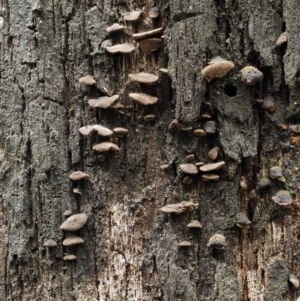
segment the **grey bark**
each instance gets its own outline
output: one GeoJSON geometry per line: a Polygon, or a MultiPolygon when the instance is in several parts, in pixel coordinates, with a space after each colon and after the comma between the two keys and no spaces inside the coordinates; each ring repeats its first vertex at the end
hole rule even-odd
{"type": "Polygon", "coordinates": [[[299,138],[281,125],[299,124],[299,98],[300,86],[297,82],[300,68],[299,20],[300,6],[298,0],[274,1],[215,0],[199,1],[134,1],[130,2],[85,0],[8,0],[0,2],[4,26],[1,31],[0,122],[0,300],[21,301],[43,300],[160,301],[196,301],[220,300],[279,301],[296,300],[300,292],[287,281],[290,272],[300,277],[299,218],[299,138]],[[162,26],[166,27],[162,48],[151,56],[145,55],[135,42],[136,50],[130,55],[111,55],[99,46],[108,36],[105,29],[114,22],[124,23],[122,13],[142,8],[147,14],[153,5],[159,6],[161,18],[153,23],[149,18],[136,24],[126,23],[126,33],[111,37],[114,43],[132,41],[131,34],[162,26]],[[214,145],[220,148],[219,160],[227,162],[217,182],[203,182],[200,175],[192,176],[193,181],[190,186],[183,183],[184,174],[178,168],[188,154],[195,154],[194,163],[198,161],[209,162],[207,154],[214,145]],[[96,123],[112,128],[122,126],[130,130],[126,137],[112,140],[121,148],[120,153],[108,153],[103,163],[91,146],[105,140],[95,135],[84,137],[79,134],[79,127],[96,123]],[[84,244],[70,250],[62,245],[63,239],[71,234],[59,230],[65,209],[88,214],[88,223],[76,233],[85,240],[84,244]],[[218,55],[235,63],[235,68],[224,78],[207,83],[200,73],[209,60],[218,55]],[[176,117],[181,124],[202,128],[205,121],[200,115],[209,112],[219,128],[217,134],[200,138],[179,129],[168,130],[169,123],[176,117]],[[282,166],[286,182],[273,181],[270,189],[252,200],[248,197],[261,178],[268,177],[269,168],[276,165],[282,166]],[[87,99],[120,93],[124,114],[114,110],[91,109],[87,99]],[[241,81],[240,70],[251,63],[265,74],[262,83],[250,88],[241,81]],[[140,71],[160,74],[159,85],[149,88],[128,81],[128,74],[140,71]],[[194,210],[177,215],[164,215],[159,210],[163,205],[189,200],[198,205],[194,210]],[[127,95],[131,92],[146,92],[159,97],[158,104],[145,108],[132,102],[127,95]],[[271,198],[280,189],[287,189],[293,197],[293,204],[287,208],[275,204],[271,198]],[[208,239],[216,233],[224,234],[228,245],[223,252],[207,247],[208,239]],[[254,100],[272,95],[278,105],[274,115],[265,112],[254,100]],[[90,174],[90,181],[72,182],[67,176],[77,169],[90,174]],[[248,229],[240,229],[234,223],[241,213],[247,214],[252,222],[248,229]],[[97,82],[95,87],[85,87],[78,82],[79,78],[90,73],[97,82]],[[199,219],[204,227],[199,232],[185,227],[193,219],[199,219]],[[275,48],[275,41],[283,31],[287,32],[288,44],[275,48]],[[59,244],[55,249],[45,248],[42,243],[51,238],[59,244]],[[73,262],[63,261],[64,253],[74,253],[78,258],[73,262]],[[157,114],[156,122],[148,123],[142,118],[149,113],[157,114]],[[193,245],[183,250],[177,244],[187,238],[193,245]],[[159,73],[158,68],[168,67],[170,76],[159,73]],[[165,162],[171,166],[165,173],[158,168],[165,162]],[[242,176],[246,179],[247,189],[242,189],[239,184],[242,176]],[[75,187],[82,189],[83,195],[79,197],[72,192],[75,187]],[[236,93],[227,93],[233,86],[236,93]]]}

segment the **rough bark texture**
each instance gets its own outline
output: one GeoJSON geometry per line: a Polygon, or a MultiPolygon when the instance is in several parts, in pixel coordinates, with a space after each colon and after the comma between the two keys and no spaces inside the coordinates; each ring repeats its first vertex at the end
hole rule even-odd
{"type": "Polygon", "coordinates": [[[129,1],[85,0],[2,0],[0,5],[5,27],[1,30],[0,125],[0,217],[0,300],[21,301],[44,300],[159,301],[239,301],[279,301],[296,300],[300,293],[287,281],[290,273],[300,276],[299,169],[299,138],[281,125],[300,124],[300,86],[296,79],[300,74],[300,5],[298,0],[249,1],[245,0],[160,0],[155,3],[148,0],[129,1]],[[179,168],[188,154],[195,154],[194,162],[201,161],[208,163],[208,151],[215,146],[220,148],[219,161],[224,160],[227,166],[219,171],[220,179],[215,182],[203,182],[200,175],[192,176],[193,182],[189,185],[183,183],[184,175],[179,168]],[[92,146],[106,140],[95,134],[85,138],[78,133],[80,127],[97,123],[112,128],[122,126],[129,130],[127,137],[111,139],[121,148],[119,153],[109,152],[102,163],[92,146]],[[88,223],[75,233],[85,240],[84,244],[70,249],[63,247],[62,240],[71,234],[58,229],[65,219],[64,210],[88,213],[88,223]],[[132,39],[131,34],[159,27],[165,26],[163,46],[152,55],[145,55],[132,39]],[[108,37],[105,28],[119,21],[127,26],[125,33],[111,36],[113,43],[133,42],[137,49],[129,55],[109,55],[99,44],[108,37]],[[207,82],[200,73],[209,60],[219,55],[234,62],[236,66],[226,77],[207,82]],[[200,116],[209,112],[219,128],[216,134],[198,138],[190,131],[168,130],[169,123],[175,118],[182,124],[201,128],[206,120],[200,116]],[[252,199],[248,196],[261,178],[268,177],[270,166],[282,166],[286,183],[272,180],[271,188],[252,199]],[[91,109],[87,99],[119,93],[124,113],[113,110],[91,109]],[[122,13],[141,9],[148,13],[153,5],[159,6],[161,17],[153,22],[149,17],[138,23],[123,22],[122,13]],[[251,64],[264,73],[263,82],[251,87],[241,82],[240,69],[251,64]],[[161,206],[188,200],[198,205],[194,210],[177,215],[165,215],[158,210],[161,206]],[[159,84],[149,87],[128,81],[128,74],[141,71],[160,74],[159,84]],[[136,104],[127,96],[135,91],[160,97],[157,104],[146,107],[136,104]],[[285,208],[274,203],[271,198],[280,189],[288,190],[293,198],[293,204],[285,208]],[[226,236],[227,246],[224,251],[207,248],[208,239],[217,232],[226,236]],[[276,100],[277,110],[272,116],[253,100],[269,95],[276,100]],[[240,214],[247,214],[253,224],[247,229],[239,229],[234,223],[240,214]],[[67,176],[76,169],[90,174],[91,180],[71,181],[67,176]],[[80,84],[77,79],[88,74],[92,75],[98,83],[90,87],[80,84]],[[199,219],[204,227],[200,230],[191,230],[185,226],[193,219],[199,219]],[[275,48],[275,42],[283,31],[287,32],[288,44],[275,48]],[[47,249],[42,244],[52,237],[58,244],[57,248],[47,249]],[[78,258],[73,262],[62,261],[65,253],[75,254],[78,258]],[[156,120],[150,124],[142,118],[150,113],[156,114],[156,120]],[[193,245],[188,248],[179,248],[180,241],[188,239],[193,245]],[[170,78],[157,70],[168,66],[170,78]],[[82,189],[83,196],[73,194],[73,187],[82,189]],[[165,163],[171,165],[167,171],[161,171],[159,166],[165,163]],[[245,189],[238,184],[243,176],[248,185],[245,189]]]}

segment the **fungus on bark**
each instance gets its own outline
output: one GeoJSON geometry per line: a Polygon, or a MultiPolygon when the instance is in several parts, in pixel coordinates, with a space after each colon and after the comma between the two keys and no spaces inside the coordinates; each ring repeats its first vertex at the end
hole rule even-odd
{"type": "Polygon", "coordinates": [[[215,147],[211,149],[208,153],[208,155],[209,159],[213,161],[216,160],[218,155],[219,149],[218,147],[215,147]]]}
{"type": "Polygon", "coordinates": [[[164,213],[169,213],[180,214],[187,211],[188,210],[192,210],[193,207],[197,205],[192,202],[185,202],[185,201],[180,203],[174,204],[169,204],[159,209],[164,213]]]}
{"type": "Polygon", "coordinates": [[[109,129],[100,125],[89,125],[80,128],[79,131],[82,135],[86,136],[93,132],[99,133],[98,134],[99,136],[108,137],[112,135],[113,133],[114,132],[109,129]]]}
{"type": "Polygon", "coordinates": [[[131,22],[136,22],[141,20],[145,18],[146,16],[145,12],[141,11],[132,11],[134,12],[126,13],[124,15],[124,20],[131,22]]]}
{"type": "Polygon", "coordinates": [[[113,23],[113,25],[109,26],[111,27],[106,28],[106,31],[109,33],[122,32],[124,31],[126,27],[117,23],[113,23]]]}
{"type": "Polygon", "coordinates": [[[43,245],[44,245],[44,246],[49,248],[53,248],[57,246],[57,243],[52,239],[48,239],[48,241],[47,239],[43,245]]]}
{"type": "Polygon", "coordinates": [[[272,197],[272,200],[279,205],[283,206],[287,206],[292,204],[293,202],[293,200],[289,192],[285,190],[279,190],[276,194],[276,195],[272,197]]]}
{"type": "Polygon", "coordinates": [[[209,240],[209,241],[207,245],[209,247],[213,247],[219,250],[224,250],[227,244],[224,235],[220,234],[214,234],[209,240]]]}
{"type": "Polygon", "coordinates": [[[298,288],[300,283],[299,284],[299,280],[297,276],[293,274],[290,274],[289,277],[289,281],[293,284],[294,288],[298,288]]]}
{"type": "Polygon", "coordinates": [[[276,42],[276,46],[278,47],[286,43],[287,43],[287,39],[286,32],[283,32],[278,38],[276,42]]]}
{"type": "Polygon", "coordinates": [[[69,176],[70,179],[76,181],[74,180],[88,179],[86,180],[90,179],[90,176],[87,174],[81,171],[76,171],[72,173],[69,176]]]}
{"type": "Polygon", "coordinates": [[[149,94],[139,93],[129,93],[129,97],[138,103],[144,105],[151,105],[155,104],[158,100],[158,98],[153,96],[147,95],[149,94]]]}
{"type": "Polygon", "coordinates": [[[78,195],[82,195],[82,193],[80,189],[78,188],[74,188],[73,191],[73,193],[78,195]]]}
{"type": "Polygon", "coordinates": [[[61,225],[59,229],[67,231],[75,231],[81,228],[86,224],[88,217],[85,213],[81,213],[79,214],[75,214],[71,216],[61,225]]]}
{"type": "Polygon", "coordinates": [[[129,76],[130,80],[138,82],[144,84],[152,85],[156,83],[158,80],[158,76],[157,76],[153,74],[141,72],[142,73],[138,73],[134,74],[130,73],[129,76]]]}
{"type": "Polygon", "coordinates": [[[144,116],[144,120],[147,122],[151,122],[155,120],[156,119],[156,115],[152,114],[149,114],[144,116]]]}
{"type": "Polygon", "coordinates": [[[199,168],[202,172],[206,172],[218,170],[222,168],[225,164],[224,160],[219,162],[206,164],[202,166],[199,168]]]}
{"type": "Polygon", "coordinates": [[[213,79],[216,78],[221,78],[225,76],[235,65],[232,61],[228,61],[224,59],[219,56],[217,56],[208,63],[208,66],[203,69],[202,72],[203,77],[209,82],[213,79]]]}
{"type": "Polygon", "coordinates": [[[189,242],[190,241],[185,240],[183,242],[182,240],[179,244],[180,247],[189,247],[193,245],[189,242]]]}
{"type": "Polygon", "coordinates": [[[170,165],[168,164],[162,164],[161,166],[160,164],[160,168],[159,166],[160,170],[164,171],[168,169],[169,169],[170,165]]]}
{"type": "Polygon", "coordinates": [[[159,17],[160,13],[159,9],[158,7],[154,7],[150,10],[149,15],[149,17],[153,19],[155,19],[159,17]]]}
{"type": "Polygon", "coordinates": [[[270,96],[268,96],[264,98],[262,104],[262,108],[265,109],[271,114],[275,113],[276,109],[276,104],[274,98],[270,96]]]}
{"type": "Polygon", "coordinates": [[[101,97],[97,99],[90,99],[88,102],[91,107],[96,108],[100,108],[107,109],[112,107],[119,98],[119,95],[114,95],[110,97],[106,96],[101,97]]]}
{"type": "Polygon", "coordinates": [[[90,86],[95,84],[96,82],[93,78],[92,76],[89,75],[79,78],[79,83],[86,85],[89,85],[90,86]]]}
{"type": "Polygon", "coordinates": [[[106,49],[107,47],[111,47],[113,45],[111,40],[107,40],[109,39],[105,40],[101,43],[101,48],[106,49]]]}
{"type": "Polygon", "coordinates": [[[128,129],[121,127],[117,127],[113,129],[113,132],[116,136],[121,138],[128,134],[129,130],[128,132],[128,129]]]}
{"type": "Polygon", "coordinates": [[[72,254],[67,254],[69,255],[64,256],[63,260],[66,261],[71,261],[76,259],[77,257],[76,256],[72,254]]]}
{"type": "Polygon", "coordinates": [[[135,49],[134,45],[130,43],[124,43],[122,44],[118,44],[113,46],[107,47],[106,48],[107,51],[112,54],[116,54],[119,53],[124,54],[128,54],[134,51],[135,49]]]}
{"type": "Polygon", "coordinates": [[[173,130],[172,129],[180,127],[179,121],[176,119],[175,119],[171,121],[168,127],[169,130],[173,130]]]}
{"type": "Polygon", "coordinates": [[[63,243],[64,246],[72,246],[80,244],[83,244],[84,242],[84,241],[81,237],[75,236],[71,236],[73,237],[69,237],[64,240],[63,243]]]}
{"type": "Polygon", "coordinates": [[[145,39],[151,36],[161,33],[163,30],[162,26],[161,28],[154,29],[149,31],[133,34],[132,33],[132,37],[133,39],[139,41],[137,40],[145,39]]]}
{"type": "Polygon", "coordinates": [[[199,171],[197,167],[193,164],[182,164],[179,166],[180,168],[184,173],[194,175],[198,173],[199,171]]]}
{"type": "Polygon", "coordinates": [[[139,45],[141,49],[142,49],[144,53],[149,55],[150,54],[155,51],[156,51],[160,48],[161,44],[161,39],[155,38],[149,38],[151,39],[146,39],[139,42],[139,45]]]}
{"type": "Polygon", "coordinates": [[[272,179],[276,179],[282,182],[285,182],[285,179],[283,175],[282,170],[279,166],[275,166],[270,169],[270,176],[272,179]]]}
{"type": "Polygon", "coordinates": [[[192,220],[187,226],[188,228],[201,229],[202,227],[201,223],[197,220],[192,220]]]}
{"type": "Polygon", "coordinates": [[[64,216],[68,217],[72,215],[72,211],[70,210],[66,210],[63,214],[64,216]]]}
{"type": "Polygon", "coordinates": [[[241,71],[242,76],[242,80],[245,84],[250,85],[254,85],[258,82],[260,82],[263,78],[263,73],[256,68],[252,66],[245,66],[241,71]]]}
{"type": "Polygon", "coordinates": [[[116,144],[109,142],[102,142],[104,143],[97,144],[93,146],[93,149],[99,152],[107,152],[111,150],[112,151],[119,151],[120,149],[116,144]]]}

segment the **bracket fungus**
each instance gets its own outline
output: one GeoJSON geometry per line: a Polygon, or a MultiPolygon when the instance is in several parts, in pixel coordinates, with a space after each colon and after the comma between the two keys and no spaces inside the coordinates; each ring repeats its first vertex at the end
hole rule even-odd
{"type": "Polygon", "coordinates": [[[144,116],[144,120],[147,122],[151,122],[155,120],[156,119],[156,115],[152,114],[149,114],[144,116]]]}
{"type": "Polygon", "coordinates": [[[113,23],[113,25],[110,25],[112,26],[106,28],[106,31],[109,33],[122,32],[124,31],[126,27],[117,23],[113,23]]]}
{"type": "Polygon", "coordinates": [[[199,168],[201,172],[207,172],[221,169],[225,164],[225,162],[223,161],[221,161],[216,163],[212,163],[206,164],[204,165],[199,168]]]}
{"type": "Polygon", "coordinates": [[[112,54],[116,54],[119,53],[124,54],[128,54],[134,51],[135,49],[134,45],[130,43],[124,43],[122,44],[118,44],[113,46],[107,47],[106,48],[107,51],[112,54]]]}
{"type": "Polygon", "coordinates": [[[128,129],[120,127],[117,127],[113,129],[113,132],[116,136],[121,138],[128,134],[129,130],[128,132],[128,129]]]}
{"type": "Polygon", "coordinates": [[[111,40],[107,39],[108,40],[104,40],[101,44],[101,48],[106,49],[107,47],[111,47],[113,44],[111,40]]]}
{"type": "Polygon", "coordinates": [[[137,93],[129,93],[129,97],[138,103],[144,105],[151,105],[155,104],[158,100],[158,98],[153,96],[147,95],[149,94],[137,93]]]}
{"type": "Polygon", "coordinates": [[[276,42],[276,46],[278,47],[286,43],[287,43],[287,39],[286,32],[283,32],[278,38],[276,42]]]}
{"type": "Polygon", "coordinates": [[[265,191],[267,189],[271,187],[271,181],[267,178],[265,177],[261,179],[258,183],[256,189],[257,190],[261,192],[261,191],[265,191]]]}
{"type": "Polygon", "coordinates": [[[90,86],[95,84],[96,82],[92,76],[88,75],[80,78],[79,79],[79,83],[86,85],[89,85],[90,86]]]}
{"type": "Polygon", "coordinates": [[[272,200],[276,203],[282,206],[287,206],[292,204],[293,202],[293,200],[289,192],[285,190],[279,190],[276,194],[276,195],[272,197],[272,200]]]}
{"type": "Polygon", "coordinates": [[[268,96],[264,98],[262,104],[262,108],[266,110],[271,114],[275,113],[276,109],[276,104],[274,98],[270,96],[268,96]]]}
{"type": "Polygon", "coordinates": [[[219,152],[219,148],[217,147],[215,147],[211,149],[208,153],[208,155],[209,159],[213,161],[216,160],[219,152]]]}
{"type": "Polygon", "coordinates": [[[119,98],[119,95],[114,95],[110,97],[106,96],[101,97],[97,99],[90,99],[88,102],[91,107],[96,108],[100,108],[107,109],[112,107],[119,98]]]}
{"type": "Polygon", "coordinates": [[[179,128],[180,126],[179,121],[176,119],[175,119],[171,121],[168,127],[169,130],[171,130],[175,128],[179,128]]]}
{"type": "Polygon", "coordinates": [[[197,220],[192,220],[187,226],[188,228],[201,229],[202,227],[201,223],[197,220]]]}
{"type": "Polygon", "coordinates": [[[180,203],[174,204],[169,204],[159,209],[164,213],[169,213],[180,214],[188,210],[192,210],[193,207],[199,205],[192,202],[185,202],[185,201],[180,203]]]}
{"type": "Polygon", "coordinates": [[[160,48],[162,40],[157,38],[149,38],[151,39],[146,39],[139,42],[139,45],[143,52],[148,55],[155,51],[156,51],[160,48]]]}
{"type": "Polygon", "coordinates": [[[130,73],[129,76],[130,80],[138,82],[144,84],[152,85],[156,83],[158,80],[158,76],[157,76],[153,74],[141,72],[142,73],[138,73],[134,74],[130,73]]]}
{"type": "Polygon", "coordinates": [[[146,15],[144,11],[132,11],[134,12],[126,13],[124,15],[124,20],[131,22],[136,22],[145,18],[146,16],[146,15]]]}
{"type": "Polygon", "coordinates": [[[204,124],[203,128],[207,134],[215,134],[216,132],[216,125],[215,121],[208,121],[204,124]]]}
{"type": "Polygon", "coordinates": [[[193,245],[189,242],[190,241],[185,240],[183,242],[182,240],[179,244],[180,247],[189,247],[193,245]]]}
{"type": "Polygon", "coordinates": [[[61,225],[59,229],[61,230],[70,231],[75,231],[81,228],[86,224],[88,216],[84,213],[79,213],[81,214],[75,214],[71,216],[61,225]]]}
{"type": "Polygon", "coordinates": [[[250,225],[251,223],[251,222],[248,217],[244,214],[245,215],[241,215],[236,222],[236,225],[241,228],[244,228],[250,225]]]}
{"type": "Polygon", "coordinates": [[[82,135],[86,136],[93,132],[97,132],[99,136],[108,137],[112,135],[113,133],[114,132],[109,129],[100,125],[89,125],[80,128],[79,131],[82,135]]]}
{"type": "Polygon", "coordinates": [[[299,280],[297,276],[293,274],[290,274],[289,277],[289,281],[292,283],[295,288],[298,288],[300,283],[299,284],[299,280]]]}
{"type": "Polygon", "coordinates": [[[207,245],[209,247],[213,247],[219,250],[224,250],[227,244],[224,235],[220,234],[214,234],[209,240],[209,241],[207,245]]]}
{"type": "Polygon", "coordinates": [[[76,256],[72,254],[67,254],[69,255],[64,256],[63,260],[66,261],[71,261],[76,259],[77,257],[76,256]]]}
{"type": "Polygon", "coordinates": [[[149,17],[153,19],[158,18],[160,14],[159,8],[158,7],[154,7],[150,10],[149,15],[149,17]]]}
{"type": "Polygon", "coordinates": [[[102,142],[104,143],[97,144],[93,146],[93,149],[99,152],[107,152],[111,150],[112,151],[119,151],[120,149],[116,144],[109,142],[102,142]]]}
{"type": "Polygon", "coordinates": [[[245,66],[241,71],[242,76],[242,80],[245,84],[250,85],[255,85],[255,84],[263,79],[263,73],[256,68],[252,66],[245,66]]]}
{"type": "Polygon", "coordinates": [[[197,137],[201,137],[207,135],[206,131],[205,131],[201,129],[195,129],[194,131],[194,135],[199,136],[197,137]]]}
{"type": "Polygon", "coordinates": [[[160,34],[163,30],[162,26],[161,28],[154,29],[149,31],[133,34],[132,33],[132,38],[137,41],[143,39],[145,39],[151,36],[159,34],[160,34]]]}
{"type": "Polygon", "coordinates": [[[70,179],[73,180],[90,179],[90,176],[87,174],[81,171],[76,171],[72,173],[69,176],[70,179]]]}
{"type": "Polygon", "coordinates": [[[278,166],[275,166],[270,169],[270,176],[272,179],[276,179],[282,182],[285,182],[285,179],[282,173],[282,169],[278,166]]]}
{"type": "Polygon", "coordinates": [[[231,61],[226,60],[219,56],[217,56],[208,63],[208,66],[203,69],[202,72],[203,77],[209,82],[213,79],[216,78],[221,78],[225,76],[230,70],[234,68],[235,64],[231,61]]]}
{"type": "Polygon", "coordinates": [[[169,169],[170,165],[168,164],[163,164],[159,166],[160,170],[165,171],[169,169]]]}
{"type": "Polygon", "coordinates": [[[182,171],[187,174],[194,175],[198,173],[199,171],[197,167],[193,164],[182,164],[179,166],[182,171]]]}
{"type": "Polygon", "coordinates": [[[66,246],[72,246],[80,244],[83,244],[84,242],[84,241],[81,237],[75,236],[71,236],[73,237],[68,237],[63,241],[63,245],[66,246]]]}
{"type": "Polygon", "coordinates": [[[72,215],[72,211],[70,210],[66,210],[63,214],[64,216],[68,217],[72,215]]]}
{"type": "Polygon", "coordinates": [[[82,191],[78,188],[74,188],[73,191],[73,193],[78,195],[82,195],[82,191]]]}
{"type": "Polygon", "coordinates": [[[44,246],[49,248],[53,248],[57,246],[57,243],[52,239],[48,239],[48,241],[47,239],[43,245],[44,245],[44,246]]]}
{"type": "Polygon", "coordinates": [[[207,182],[208,181],[215,181],[219,179],[219,175],[214,174],[210,173],[206,174],[204,174],[201,176],[203,181],[207,182]]]}

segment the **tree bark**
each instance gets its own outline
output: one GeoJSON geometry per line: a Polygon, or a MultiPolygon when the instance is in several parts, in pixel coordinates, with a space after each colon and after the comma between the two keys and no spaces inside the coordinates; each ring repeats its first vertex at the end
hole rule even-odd
{"type": "Polygon", "coordinates": [[[221,0],[191,1],[173,0],[145,1],[67,0],[8,0],[0,2],[4,25],[1,30],[0,125],[0,300],[19,301],[45,300],[112,301],[228,301],[296,301],[300,292],[288,280],[290,273],[300,277],[299,168],[299,138],[291,126],[300,124],[299,80],[300,70],[300,5],[297,0],[275,1],[221,0]],[[122,126],[130,130],[127,136],[119,138],[113,136],[110,140],[120,146],[120,152],[106,152],[104,162],[92,146],[110,139],[93,134],[86,137],[79,134],[79,127],[100,124],[111,129],[122,126]],[[208,153],[214,146],[219,148],[218,161],[225,161],[225,167],[216,172],[220,177],[219,181],[203,182],[200,174],[187,177],[178,167],[187,161],[210,163],[208,153]],[[146,55],[130,35],[164,26],[164,37],[161,48],[150,55],[146,55]],[[210,60],[218,55],[233,62],[235,66],[225,77],[207,82],[200,73],[210,60]],[[88,214],[87,225],[73,233],[58,229],[65,220],[64,210],[88,214]],[[87,100],[119,93],[124,109],[91,109],[87,100]],[[136,50],[130,54],[112,55],[99,46],[108,38],[115,44],[129,42],[134,44],[136,50]],[[241,80],[240,70],[250,64],[264,73],[263,81],[253,86],[247,86],[241,80]],[[130,81],[127,74],[141,71],[159,75],[158,85],[148,86],[130,81]],[[161,213],[160,207],[184,201],[193,202],[193,209],[177,215],[161,213]],[[199,138],[192,131],[203,126],[207,120],[202,114],[210,114],[217,125],[217,133],[199,138]],[[127,94],[139,92],[157,96],[159,101],[150,107],[136,104],[127,94]],[[293,199],[293,204],[284,208],[271,200],[278,190],[288,190],[293,199]],[[225,250],[208,247],[209,239],[215,234],[224,234],[227,244],[225,250]],[[135,24],[124,20],[124,13],[142,9],[148,16],[135,24]],[[276,103],[276,112],[272,115],[254,100],[272,96],[276,103]],[[62,241],[71,234],[84,238],[84,244],[71,248],[62,245],[62,241]],[[281,166],[286,183],[270,178],[269,171],[272,166],[281,166]],[[110,35],[105,30],[115,22],[126,25],[125,33],[110,35]],[[87,172],[91,180],[71,181],[68,176],[76,170],[87,172]],[[236,220],[245,213],[252,223],[246,228],[237,227],[236,220]],[[92,86],[81,85],[78,80],[89,73],[97,82],[92,86]],[[168,129],[170,122],[176,118],[182,127],[189,126],[194,130],[168,129]],[[154,5],[160,9],[160,18],[152,21],[147,14],[154,5]],[[190,230],[186,224],[197,218],[204,227],[200,230],[190,230]],[[272,185],[265,191],[257,189],[258,182],[268,177],[272,185]],[[276,40],[285,30],[288,43],[275,47],[276,40]],[[59,245],[55,248],[46,248],[43,244],[48,239],[54,239],[59,245]],[[155,122],[146,122],[143,118],[148,114],[156,114],[155,122]],[[65,254],[77,255],[76,261],[63,261],[65,254]],[[184,239],[193,244],[188,248],[178,247],[184,239]],[[82,196],[73,193],[74,187],[82,190],[82,196]],[[161,72],[159,68],[168,68],[169,76],[161,72]],[[170,165],[165,171],[159,168],[164,164],[170,165]],[[195,159],[185,159],[193,153],[195,159]]]}

